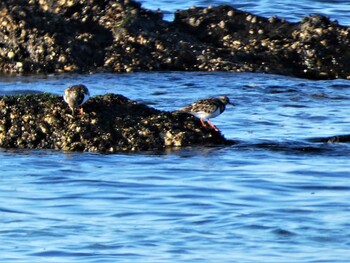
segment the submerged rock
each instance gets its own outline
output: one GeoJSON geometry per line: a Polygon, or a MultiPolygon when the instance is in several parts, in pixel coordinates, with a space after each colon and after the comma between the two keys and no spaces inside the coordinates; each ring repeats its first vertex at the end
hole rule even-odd
{"type": "Polygon", "coordinates": [[[7,73],[34,73],[106,71],[115,72],[124,72],[158,70],[185,70],[251,72],[275,73],[317,79],[342,78],[350,78],[350,29],[321,15],[311,15],[304,18],[298,23],[291,23],[276,17],[266,18],[242,11],[226,5],[204,8],[193,8],[176,12],[174,22],[164,21],[160,11],[152,11],[142,8],[140,4],[132,0],[111,1],[107,0],[66,1],[40,0],[7,0],[0,3],[0,72],[7,73]]]}
{"type": "Polygon", "coordinates": [[[212,129],[203,128],[198,119],[188,114],[164,112],[133,101],[121,95],[109,94],[93,97],[84,104],[84,114],[71,116],[71,111],[61,96],[46,94],[36,94],[38,95],[14,96],[5,96],[0,98],[0,147],[5,148],[48,149],[110,153],[125,151],[138,151],[162,149],[169,147],[199,145],[222,144],[230,143],[220,134],[212,129]]]}
{"type": "Polygon", "coordinates": [[[337,135],[328,137],[324,137],[314,138],[309,139],[310,142],[321,143],[350,143],[350,134],[345,134],[347,135],[337,135]]]}

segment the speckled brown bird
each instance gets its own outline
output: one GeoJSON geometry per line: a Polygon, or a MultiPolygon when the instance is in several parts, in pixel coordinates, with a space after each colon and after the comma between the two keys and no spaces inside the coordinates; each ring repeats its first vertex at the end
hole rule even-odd
{"type": "MultiPolygon", "coordinates": [[[[73,116],[74,115],[75,109],[82,105],[89,99],[90,95],[89,91],[85,85],[80,84],[78,85],[74,85],[67,88],[64,92],[64,97],[63,95],[64,100],[69,106],[72,111],[73,116]]],[[[82,107],[80,112],[81,114],[83,113],[83,109],[82,107]]]]}
{"type": "Polygon", "coordinates": [[[229,104],[234,105],[234,104],[230,102],[229,98],[226,96],[220,96],[216,98],[212,98],[202,99],[195,102],[178,110],[180,112],[185,112],[193,115],[199,118],[203,126],[206,127],[206,125],[203,119],[206,119],[208,124],[216,131],[220,130],[213,124],[209,121],[210,118],[214,118],[218,116],[225,111],[226,105],[229,104]]]}

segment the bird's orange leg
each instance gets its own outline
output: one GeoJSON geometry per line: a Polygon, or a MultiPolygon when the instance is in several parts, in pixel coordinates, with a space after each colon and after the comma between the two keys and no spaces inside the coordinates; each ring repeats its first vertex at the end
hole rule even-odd
{"type": "Polygon", "coordinates": [[[201,117],[200,120],[200,121],[203,127],[207,127],[205,123],[201,117]]]}
{"type": "Polygon", "coordinates": [[[207,122],[215,131],[219,132],[219,129],[213,124],[208,120],[207,122]]]}
{"type": "Polygon", "coordinates": [[[84,110],[82,106],[80,106],[80,110],[79,111],[80,115],[83,115],[84,114],[84,110]]]}

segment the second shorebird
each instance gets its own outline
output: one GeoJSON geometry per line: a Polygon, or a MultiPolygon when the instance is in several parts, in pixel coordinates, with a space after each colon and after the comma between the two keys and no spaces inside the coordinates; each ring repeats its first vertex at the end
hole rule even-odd
{"type": "Polygon", "coordinates": [[[214,118],[218,116],[225,111],[226,105],[229,104],[234,105],[234,104],[230,102],[229,98],[226,96],[220,96],[216,98],[212,98],[202,99],[195,102],[178,110],[180,112],[185,112],[193,115],[199,118],[203,127],[207,127],[203,119],[207,120],[207,122],[215,131],[219,131],[219,129],[213,124],[209,121],[209,119],[214,118]]]}
{"type": "MultiPolygon", "coordinates": [[[[74,115],[75,109],[82,105],[89,99],[90,95],[89,91],[85,85],[80,84],[78,85],[74,85],[67,88],[64,92],[64,97],[63,95],[64,100],[69,106],[72,111],[73,116],[74,115]]],[[[83,113],[83,109],[81,107],[80,113],[82,114],[83,113]]]]}

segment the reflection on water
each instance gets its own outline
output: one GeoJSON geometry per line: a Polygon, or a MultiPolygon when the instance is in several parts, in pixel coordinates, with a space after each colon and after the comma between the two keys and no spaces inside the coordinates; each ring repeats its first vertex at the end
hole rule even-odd
{"type": "Polygon", "coordinates": [[[1,260],[7,262],[181,262],[347,262],[349,243],[349,209],[348,200],[350,196],[348,159],[349,143],[327,143],[310,139],[349,133],[348,103],[350,83],[346,80],[314,81],[262,74],[210,73],[170,73],[141,73],[118,75],[108,74],[86,75],[64,75],[41,78],[20,77],[0,82],[0,93],[21,90],[62,93],[65,87],[82,82],[89,87],[93,96],[108,93],[119,93],[162,110],[174,110],[197,99],[226,93],[237,105],[213,120],[227,138],[237,141],[231,146],[173,148],[158,152],[147,152],[108,155],[51,151],[1,150],[0,197],[1,231],[1,260]]]}

